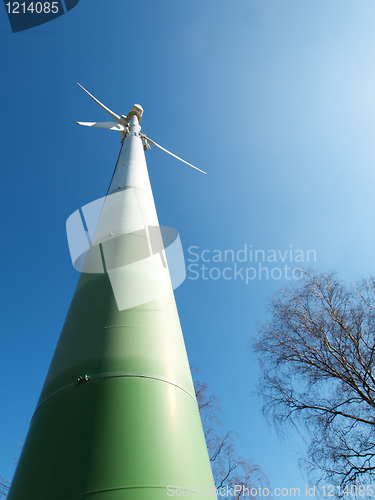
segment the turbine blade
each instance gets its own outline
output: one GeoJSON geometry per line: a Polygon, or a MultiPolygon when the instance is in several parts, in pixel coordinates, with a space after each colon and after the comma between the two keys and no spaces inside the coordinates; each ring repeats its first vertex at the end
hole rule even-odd
{"type": "Polygon", "coordinates": [[[76,122],[77,124],[92,127],[104,128],[106,129],[118,131],[125,131],[125,127],[123,125],[113,122],[76,122]]]}
{"type": "Polygon", "coordinates": [[[201,172],[205,174],[207,173],[202,170],[189,163],[176,155],[172,153],[155,142],[149,138],[145,136],[144,136],[146,140],[163,151],[167,153],[184,163],[201,172]]]}
{"type": "Polygon", "coordinates": [[[119,116],[104,105],[91,94],[81,85],[77,82],[77,83],[88,95],[104,109],[116,122],[121,123],[121,119],[120,116],[119,116]]]}

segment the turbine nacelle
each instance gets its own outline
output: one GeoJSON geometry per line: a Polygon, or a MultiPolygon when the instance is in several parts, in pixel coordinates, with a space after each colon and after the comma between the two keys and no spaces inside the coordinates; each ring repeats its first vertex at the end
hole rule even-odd
{"type": "MultiPolygon", "coordinates": [[[[125,117],[125,115],[119,116],[99,101],[83,87],[77,82],[80,87],[96,102],[116,121],[114,122],[77,122],[77,124],[91,127],[104,128],[110,130],[120,131],[122,139],[124,139],[129,131],[129,126],[131,118],[133,115],[137,116],[138,122],[141,123],[143,112],[142,106],[135,104],[125,117]]],[[[145,135],[143,134],[138,134],[142,140],[145,151],[151,149],[149,142],[150,143],[184,163],[205,174],[207,173],[203,171],[174,154],[156,143],[145,135]]]]}
{"type": "MultiPolygon", "coordinates": [[[[126,119],[129,124],[130,122],[130,120],[133,115],[136,115],[138,119],[139,125],[141,122],[143,113],[143,109],[141,105],[135,104],[132,108],[127,115],[126,119]]],[[[124,118],[124,115],[122,115],[121,118],[124,118]]]]}

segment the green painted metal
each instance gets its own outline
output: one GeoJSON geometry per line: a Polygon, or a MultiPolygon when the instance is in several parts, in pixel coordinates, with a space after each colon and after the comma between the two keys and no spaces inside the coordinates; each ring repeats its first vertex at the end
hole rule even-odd
{"type": "MultiPolygon", "coordinates": [[[[23,449],[8,496],[8,500],[162,500],[175,497],[173,487],[181,488],[209,499],[216,498],[211,470],[173,291],[157,299],[119,312],[108,274],[84,274],[80,276],[61,334],[23,449]]],[[[132,137],[124,146],[139,148],[138,137],[132,137]]]]}

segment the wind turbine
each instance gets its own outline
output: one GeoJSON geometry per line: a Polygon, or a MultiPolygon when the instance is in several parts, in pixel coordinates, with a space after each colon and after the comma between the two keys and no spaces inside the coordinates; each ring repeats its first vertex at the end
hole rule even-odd
{"type": "MultiPolygon", "coordinates": [[[[143,109],[140,105],[135,104],[127,116],[123,115],[119,116],[103,104],[91,94],[81,85],[77,82],[80,87],[96,102],[116,121],[114,122],[76,122],[80,125],[103,128],[111,130],[120,131],[123,140],[129,132],[129,128],[131,116],[136,115],[140,124],[142,119],[143,109]]],[[[205,174],[206,172],[189,163],[158,144],[144,134],[140,134],[144,147],[145,151],[150,149],[149,143],[150,143],[184,163],[205,174]]]]}
{"type": "MultiPolygon", "coordinates": [[[[77,212],[84,214],[87,230],[81,220],[82,230],[90,241],[90,247],[35,411],[30,426],[8,495],[6,500],[165,500],[174,496],[202,496],[210,500],[217,499],[212,473],[169,272],[169,263],[157,231],[149,231],[159,225],[144,153],[150,140],[141,133],[142,106],[135,105],[126,116],[117,115],[91,95],[116,122],[91,122],[85,125],[120,131],[123,139],[121,149],[107,195],[100,207],[98,221],[94,223],[90,203],[77,212]],[[91,256],[99,257],[91,268],[91,256]]],[[[41,304],[41,318],[47,316],[41,304]]]]}

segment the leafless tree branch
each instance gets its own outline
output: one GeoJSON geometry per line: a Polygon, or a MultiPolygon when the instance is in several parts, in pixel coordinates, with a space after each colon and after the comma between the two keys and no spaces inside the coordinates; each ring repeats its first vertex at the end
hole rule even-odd
{"type": "Polygon", "coordinates": [[[245,498],[252,498],[250,494],[242,495],[246,488],[250,491],[252,486],[256,487],[268,485],[268,481],[266,476],[260,466],[238,455],[236,447],[239,442],[239,437],[235,432],[231,431],[223,434],[219,432],[221,425],[220,415],[222,414],[218,400],[215,396],[208,396],[209,387],[205,384],[200,382],[195,382],[195,388],[208,450],[215,483],[217,489],[226,488],[234,493],[234,486],[241,486],[241,491],[231,498],[238,500],[245,498]]]}
{"type": "Polygon", "coordinates": [[[269,301],[270,320],[259,328],[255,349],[259,358],[261,369],[260,391],[264,398],[264,413],[279,427],[286,423],[306,427],[311,437],[308,454],[304,461],[310,473],[318,473],[320,479],[328,479],[344,487],[350,483],[362,484],[375,475],[375,375],[374,370],[375,348],[375,279],[364,280],[354,286],[348,286],[342,283],[334,273],[317,273],[305,270],[301,282],[281,290],[269,301]]]}

